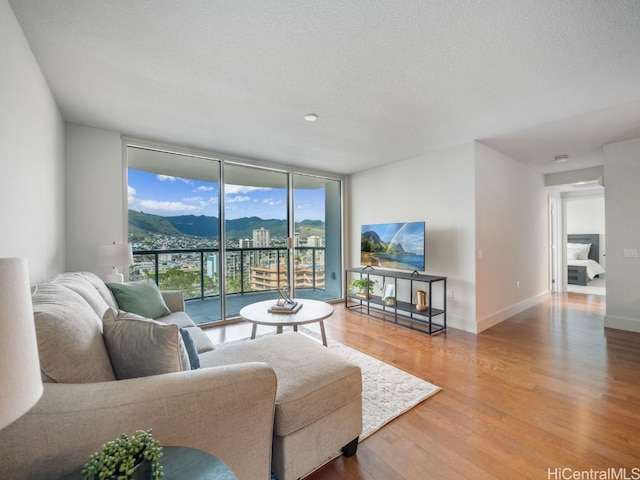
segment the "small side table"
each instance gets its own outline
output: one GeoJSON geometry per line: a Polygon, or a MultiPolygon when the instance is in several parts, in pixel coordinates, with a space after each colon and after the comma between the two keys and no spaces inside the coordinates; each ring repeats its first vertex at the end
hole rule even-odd
{"type": "MultiPolygon", "coordinates": [[[[188,447],[167,446],[163,448],[163,454],[161,458],[164,474],[161,480],[237,480],[236,476],[230,468],[223,462],[214,456],[206,452],[188,447]]],[[[59,480],[83,480],[81,473],[81,468],[60,478],[59,480]]]]}

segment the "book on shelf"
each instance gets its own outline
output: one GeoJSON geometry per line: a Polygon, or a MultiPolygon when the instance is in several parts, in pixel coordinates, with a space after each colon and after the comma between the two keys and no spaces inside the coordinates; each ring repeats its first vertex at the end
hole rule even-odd
{"type": "Polygon", "coordinates": [[[303,305],[303,304],[296,301],[292,302],[287,302],[282,305],[274,304],[269,309],[269,313],[273,313],[292,314],[298,312],[303,305]]]}

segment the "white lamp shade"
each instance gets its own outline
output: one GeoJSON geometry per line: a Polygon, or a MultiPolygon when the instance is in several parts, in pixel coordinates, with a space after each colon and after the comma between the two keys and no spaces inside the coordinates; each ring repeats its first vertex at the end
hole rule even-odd
{"type": "Polygon", "coordinates": [[[4,428],[24,414],[36,404],[43,392],[36,335],[27,264],[26,258],[0,258],[0,429],[4,428]]]}
{"type": "Polygon", "coordinates": [[[97,266],[116,267],[128,266],[133,264],[133,256],[132,249],[130,244],[114,244],[116,243],[108,245],[99,245],[97,249],[97,260],[96,262],[97,266]]]}

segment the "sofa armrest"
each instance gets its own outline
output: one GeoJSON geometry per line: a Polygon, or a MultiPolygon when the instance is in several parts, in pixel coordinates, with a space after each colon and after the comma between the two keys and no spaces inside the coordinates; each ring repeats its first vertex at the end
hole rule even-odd
{"type": "Polygon", "coordinates": [[[185,311],[184,297],[182,292],[178,290],[166,290],[161,292],[162,296],[167,306],[171,312],[185,311]]]}
{"type": "Polygon", "coordinates": [[[152,429],[154,437],[163,445],[188,446],[209,452],[224,461],[236,474],[239,480],[269,479],[276,380],[274,370],[265,363],[247,363],[135,379],[89,384],[45,384],[43,396],[32,410],[0,432],[0,477],[4,480],[32,478],[53,479],[83,466],[90,454],[100,449],[104,443],[126,433],[130,434],[139,429],[152,429]]]}

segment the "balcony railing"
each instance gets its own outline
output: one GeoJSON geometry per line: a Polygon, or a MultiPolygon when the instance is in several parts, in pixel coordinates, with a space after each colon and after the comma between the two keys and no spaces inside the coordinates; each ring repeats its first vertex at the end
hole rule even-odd
{"type": "MultiPolygon", "coordinates": [[[[216,297],[220,295],[219,280],[220,250],[215,248],[162,249],[141,250],[134,248],[134,264],[130,269],[131,280],[152,279],[163,289],[181,290],[187,300],[216,297]]],[[[267,247],[245,248],[230,247],[225,249],[226,255],[226,269],[224,277],[227,295],[271,291],[275,291],[282,282],[288,282],[288,259],[289,251],[284,247],[267,247]]],[[[322,291],[325,287],[324,264],[325,247],[299,247],[295,249],[296,255],[294,275],[295,287],[322,291]]]]}

